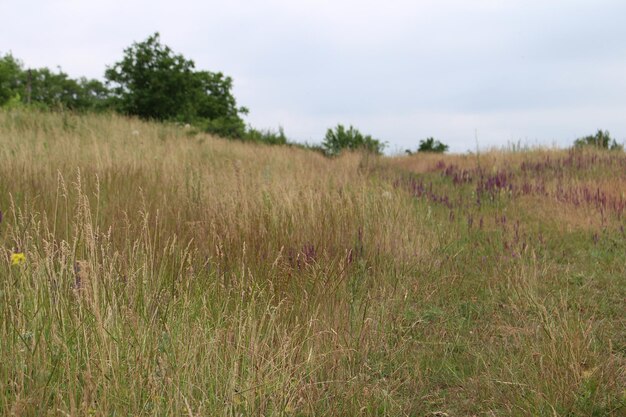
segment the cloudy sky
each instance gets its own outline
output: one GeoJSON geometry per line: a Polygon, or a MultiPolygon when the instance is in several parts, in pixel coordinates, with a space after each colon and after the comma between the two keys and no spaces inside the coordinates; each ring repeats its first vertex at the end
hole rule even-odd
{"type": "Polygon", "coordinates": [[[251,109],[246,121],[258,128],[284,127],[288,136],[299,141],[320,142],[327,128],[343,122],[388,142],[389,153],[417,147],[419,140],[431,135],[450,145],[453,151],[462,152],[479,147],[502,146],[518,142],[524,145],[569,145],[575,138],[595,132],[599,128],[606,129],[621,142],[626,141],[626,5],[625,0],[333,0],[233,0],[227,1],[172,0],[0,0],[0,53],[11,52],[29,67],[59,67],[72,76],[103,77],[105,67],[121,59],[124,48],[159,31],[162,42],[195,62],[198,69],[223,72],[234,78],[237,102],[251,109]]]}

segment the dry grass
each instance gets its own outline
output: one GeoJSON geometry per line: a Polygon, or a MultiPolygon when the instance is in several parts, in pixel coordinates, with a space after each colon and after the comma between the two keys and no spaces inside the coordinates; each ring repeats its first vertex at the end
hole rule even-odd
{"type": "MultiPolygon", "coordinates": [[[[350,153],[334,160],[296,148],[258,146],[187,133],[184,129],[118,117],[0,112],[0,275],[0,412],[6,415],[299,415],[621,415],[624,411],[626,333],[623,315],[626,283],[625,240],[618,228],[625,223],[614,214],[601,215],[588,203],[576,206],[553,197],[498,195],[478,206],[470,204],[473,184],[456,185],[441,173],[440,156],[380,159],[350,153]],[[437,195],[448,195],[451,206],[414,193],[404,185],[408,179],[430,182],[437,195]],[[554,227],[563,216],[553,211],[576,213],[582,209],[594,219],[584,227],[554,227]],[[26,263],[11,266],[10,253],[25,252],[26,263]]],[[[551,191],[557,185],[597,187],[614,197],[624,190],[619,162],[602,169],[595,162],[564,175],[536,174],[515,184],[543,177],[551,191]]],[[[480,154],[480,164],[490,173],[549,158],[567,158],[567,151],[480,154]]],[[[444,164],[475,170],[476,156],[445,156],[444,164]]],[[[573,216],[568,224],[584,222],[573,216]]]]}

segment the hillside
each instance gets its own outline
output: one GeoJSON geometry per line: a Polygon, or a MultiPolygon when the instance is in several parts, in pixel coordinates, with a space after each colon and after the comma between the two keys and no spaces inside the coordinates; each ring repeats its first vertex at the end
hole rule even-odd
{"type": "Polygon", "coordinates": [[[478,155],[417,155],[391,158],[349,153],[333,159],[295,147],[256,145],[193,134],[181,127],[113,116],[15,112],[0,112],[0,413],[7,415],[369,415],[446,416],[496,415],[517,416],[621,416],[626,408],[626,153],[585,150],[493,151],[478,155]]]}

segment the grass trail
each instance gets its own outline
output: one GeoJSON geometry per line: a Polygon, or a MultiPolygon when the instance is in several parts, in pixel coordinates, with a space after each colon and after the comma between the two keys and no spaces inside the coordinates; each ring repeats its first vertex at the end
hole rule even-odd
{"type": "Polygon", "coordinates": [[[254,145],[189,134],[181,127],[146,123],[117,116],[0,112],[0,413],[6,415],[219,415],[312,416],[316,415],[429,416],[622,416],[626,410],[626,155],[622,153],[546,150],[486,153],[480,156],[438,155],[380,158],[350,153],[331,160],[303,149],[254,145]],[[14,260],[15,253],[24,253],[25,261],[14,260]]]}

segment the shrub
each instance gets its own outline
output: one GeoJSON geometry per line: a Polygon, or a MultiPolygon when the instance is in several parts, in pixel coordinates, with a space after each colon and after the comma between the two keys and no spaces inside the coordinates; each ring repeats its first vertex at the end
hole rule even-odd
{"type": "Polygon", "coordinates": [[[22,72],[21,63],[11,55],[8,54],[0,58],[0,107],[18,95],[19,98],[19,79],[22,72]]]}
{"type": "Polygon", "coordinates": [[[417,152],[445,153],[449,148],[449,146],[439,141],[434,139],[432,136],[423,140],[421,140],[417,152]]]}
{"type": "Polygon", "coordinates": [[[279,127],[278,132],[276,132],[270,129],[264,130],[257,129],[250,127],[244,136],[244,140],[275,145],[284,145],[288,143],[288,140],[286,136],[282,127],[279,127]]]}
{"type": "Polygon", "coordinates": [[[598,148],[602,149],[615,150],[623,150],[623,145],[618,144],[615,139],[611,138],[609,131],[603,131],[599,129],[595,135],[589,135],[575,140],[574,145],[575,148],[580,148],[589,146],[598,148]]]}
{"type": "Polygon", "coordinates": [[[328,129],[322,145],[327,155],[332,156],[339,154],[342,150],[347,149],[355,150],[360,149],[377,154],[381,154],[385,146],[385,144],[378,140],[373,138],[369,135],[364,135],[352,126],[347,129],[339,123],[334,129],[328,129]]]}

